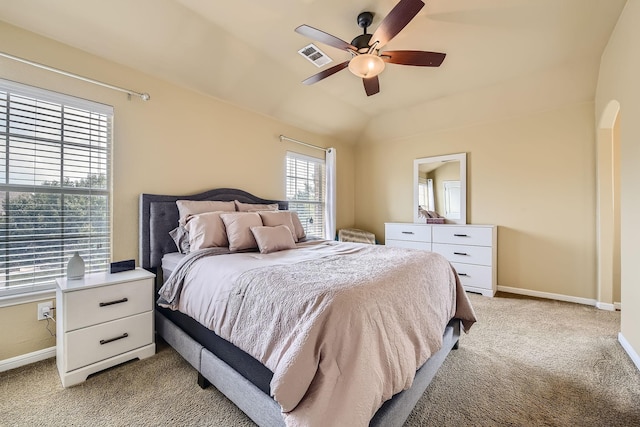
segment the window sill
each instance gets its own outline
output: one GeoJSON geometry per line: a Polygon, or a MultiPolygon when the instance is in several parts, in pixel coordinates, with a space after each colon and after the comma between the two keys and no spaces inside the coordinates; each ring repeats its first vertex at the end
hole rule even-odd
{"type": "Polygon", "coordinates": [[[24,304],[55,298],[55,289],[47,289],[49,290],[36,291],[4,296],[0,296],[0,308],[16,305],[24,304]]]}

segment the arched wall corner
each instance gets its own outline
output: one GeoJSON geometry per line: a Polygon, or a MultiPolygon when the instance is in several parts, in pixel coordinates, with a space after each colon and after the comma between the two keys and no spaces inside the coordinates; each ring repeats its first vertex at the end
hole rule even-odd
{"type": "Polygon", "coordinates": [[[598,123],[597,134],[597,234],[597,242],[598,300],[597,307],[603,309],[614,310],[620,298],[620,195],[619,190],[620,177],[618,120],[621,106],[617,100],[611,100],[604,109],[598,123]]]}

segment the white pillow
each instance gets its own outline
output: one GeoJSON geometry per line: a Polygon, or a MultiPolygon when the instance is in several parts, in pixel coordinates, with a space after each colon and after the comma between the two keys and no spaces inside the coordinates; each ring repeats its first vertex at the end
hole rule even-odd
{"type": "Polygon", "coordinates": [[[247,212],[270,211],[276,211],[279,209],[279,205],[277,203],[271,204],[255,204],[243,203],[236,200],[234,201],[236,210],[240,212],[247,212]]]}
{"type": "Polygon", "coordinates": [[[205,248],[214,247],[225,247],[229,245],[224,223],[220,217],[222,212],[208,212],[188,217],[187,222],[184,227],[188,231],[189,239],[189,250],[193,251],[205,248]]]}
{"type": "Polygon", "coordinates": [[[293,223],[296,236],[298,240],[303,239],[307,236],[298,215],[298,213],[294,211],[289,211],[291,214],[292,223],[293,223]]]}
{"type": "Polygon", "coordinates": [[[287,249],[295,249],[296,245],[290,230],[286,225],[279,225],[274,227],[262,226],[251,227],[251,231],[257,243],[260,253],[266,254],[287,249]]]}
{"type": "Polygon", "coordinates": [[[227,237],[229,244],[229,250],[232,252],[249,249],[254,249],[258,247],[257,243],[251,231],[251,227],[257,227],[262,226],[262,221],[259,213],[241,212],[234,213],[221,213],[220,216],[225,225],[227,237]]]}

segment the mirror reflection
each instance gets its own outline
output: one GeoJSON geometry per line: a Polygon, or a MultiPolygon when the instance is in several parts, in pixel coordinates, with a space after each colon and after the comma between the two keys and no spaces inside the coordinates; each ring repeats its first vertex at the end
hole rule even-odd
{"type": "Polygon", "coordinates": [[[466,153],[448,155],[415,159],[414,164],[414,222],[426,223],[449,223],[466,224],[466,153]]]}

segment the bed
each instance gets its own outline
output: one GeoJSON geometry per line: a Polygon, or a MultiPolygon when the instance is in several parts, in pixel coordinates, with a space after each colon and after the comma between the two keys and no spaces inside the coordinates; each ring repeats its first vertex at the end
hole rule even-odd
{"type": "MultiPolygon", "coordinates": [[[[370,260],[371,269],[379,269],[376,289],[348,284],[347,297],[341,296],[333,300],[354,302],[372,293],[379,302],[403,291],[405,284],[413,281],[403,279],[391,294],[385,280],[411,273],[398,271],[385,277],[390,265],[406,259],[408,272],[420,263],[408,258],[423,257],[408,250],[350,243],[299,241],[295,248],[263,256],[252,252],[209,254],[200,258],[192,255],[208,251],[196,251],[187,256],[180,254],[170,232],[176,228],[180,218],[176,202],[180,200],[233,202],[243,204],[277,205],[278,210],[287,210],[288,202],[263,199],[241,190],[225,188],[185,196],[142,194],[140,198],[140,265],[156,274],[156,289],[176,299],[170,302],[163,298],[155,313],[156,332],[197,370],[201,388],[212,384],[260,426],[307,425],[344,425],[346,417],[349,425],[402,426],[451,349],[457,348],[461,329],[468,329],[476,319],[454,271],[450,276],[455,283],[442,293],[450,295],[452,307],[437,333],[437,348],[415,349],[416,362],[427,353],[427,360],[414,366],[408,380],[393,370],[387,374],[395,379],[391,387],[381,378],[380,387],[362,383],[364,377],[381,377],[371,357],[366,366],[354,360],[365,357],[361,348],[370,349],[369,344],[351,346],[357,338],[345,338],[344,318],[336,319],[336,308],[321,310],[321,316],[314,313],[308,331],[301,326],[287,328],[282,337],[292,340],[285,345],[272,341],[282,327],[280,320],[269,329],[269,318],[278,298],[263,289],[281,289],[271,284],[260,284],[280,271],[289,271],[294,265],[301,284],[309,282],[326,262],[331,262],[333,271],[353,272],[351,252],[370,260]],[[219,324],[220,315],[186,314],[175,308],[184,308],[199,304],[184,301],[188,289],[198,289],[187,264],[196,264],[208,275],[220,270],[228,275],[240,258],[258,259],[261,267],[234,273],[234,286],[239,286],[242,303],[226,302],[228,312],[236,316],[233,328],[219,324]],[[336,380],[335,375],[347,377],[333,362],[322,364],[331,354],[343,367],[353,359],[355,378],[336,380]],[[249,302],[269,304],[269,309],[249,311],[249,302]],[[305,341],[298,345],[290,331],[299,328],[305,341]],[[298,354],[311,355],[302,362],[289,354],[293,347],[298,354]],[[251,330],[257,318],[268,325],[251,330]],[[317,363],[316,370],[307,375],[308,364],[317,363]],[[332,410],[344,402],[353,405],[341,410],[332,410]],[[240,317],[246,317],[245,326],[237,326],[240,317]],[[388,389],[396,389],[404,381],[405,385],[390,394],[388,389]],[[321,336],[316,342],[307,338],[321,336]],[[265,327],[268,334],[259,334],[265,327]],[[318,414],[324,414],[320,423],[318,414]],[[177,275],[186,280],[176,280],[177,275]]],[[[377,327],[368,314],[365,320],[350,314],[346,323],[370,329],[372,334],[382,335],[399,327],[390,324],[377,327]]],[[[339,280],[346,274],[333,274],[337,284],[321,281],[329,290],[347,286],[339,280]]],[[[378,358],[383,371],[396,355],[386,353],[378,358]]],[[[306,313],[318,304],[300,303],[296,310],[306,313]]],[[[419,341],[428,341],[413,324],[408,327],[419,341]]],[[[297,291],[294,283],[283,283],[281,293],[297,291]]],[[[302,300],[300,292],[286,303],[302,300]]],[[[436,302],[424,306],[448,305],[436,302]]],[[[354,276],[357,283],[362,283],[362,278],[354,276]]],[[[432,310],[420,309],[418,315],[432,310]]],[[[202,299],[199,289],[194,295],[202,299]]],[[[409,311],[403,306],[398,312],[409,311]]]]}

